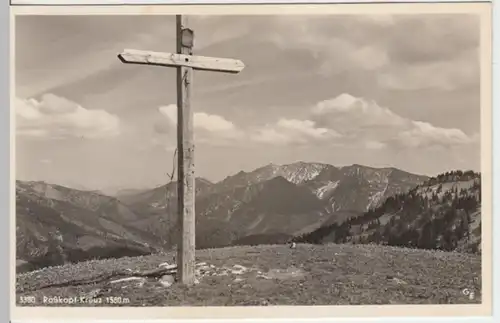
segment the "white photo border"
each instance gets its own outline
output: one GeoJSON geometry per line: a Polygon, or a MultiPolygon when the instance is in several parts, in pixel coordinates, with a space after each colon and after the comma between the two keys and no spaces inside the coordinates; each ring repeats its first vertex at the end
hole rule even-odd
{"type": "MultiPolygon", "coordinates": [[[[135,0],[65,0],[9,0],[4,0],[0,8],[0,19],[1,25],[0,40],[4,45],[0,47],[0,59],[2,63],[2,69],[0,73],[1,89],[0,129],[3,133],[0,142],[1,157],[0,178],[1,187],[0,204],[4,210],[0,227],[4,232],[0,235],[4,240],[1,250],[3,259],[12,259],[12,230],[12,218],[6,215],[12,213],[13,207],[12,184],[15,180],[12,170],[12,159],[15,149],[11,143],[12,124],[10,111],[12,86],[11,35],[12,28],[11,11],[21,8],[28,9],[33,6],[49,8],[59,8],[79,6],[123,6],[188,4],[192,5],[213,4],[307,4],[319,3],[340,4],[378,3],[382,4],[403,3],[413,4],[418,3],[483,3],[487,1],[447,0],[435,1],[428,0],[418,1],[325,1],[321,0],[307,1],[281,0],[267,1],[263,0],[247,1],[221,0],[217,1],[203,0],[184,1],[150,0],[145,1],[135,0]]],[[[304,319],[293,320],[290,318],[274,319],[288,322],[323,321],[346,322],[435,322],[500,322],[500,283],[497,270],[500,257],[499,249],[492,246],[500,246],[500,215],[497,207],[493,204],[492,221],[493,232],[491,245],[494,253],[489,263],[498,265],[492,270],[493,316],[484,316],[480,317],[468,316],[456,317],[442,316],[413,317],[405,319],[401,317],[356,317],[304,319]]],[[[499,62],[498,33],[500,33],[498,4],[500,0],[493,1],[492,56],[493,63],[492,76],[493,80],[490,87],[490,101],[492,95],[492,125],[500,123],[500,113],[498,105],[498,82],[499,62]]],[[[64,315],[54,319],[50,318],[50,322],[65,322],[72,320],[83,322],[101,320],[121,322],[139,321],[144,322],[139,316],[122,316],[130,318],[118,320],[111,316],[103,315],[107,309],[65,308],[64,315]],[[95,311],[95,318],[76,316],[81,312],[95,311]]],[[[13,263],[2,268],[3,277],[1,287],[3,308],[0,312],[3,316],[13,310],[16,304],[13,298],[13,263]]],[[[500,162],[495,157],[499,147],[500,131],[492,127],[493,162],[490,166],[492,171],[493,189],[491,195],[493,202],[498,195],[499,175],[494,169],[500,169],[500,162]]],[[[23,312],[31,312],[27,315],[7,318],[12,322],[35,322],[48,321],[50,317],[43,314],[44,310],[59,311],[63,309],[35,308],[23,308],[23,312]]],[[[157,319],[149,321],[164,322],[179,320],[180,316],[176,315],[170,319],[157,319]]],[[[453,308],[462,313],[467,313],[467,305],[462,305],[453,308]]],[[[152,311],[157,310],[152,308],[134,308],[133,311],[152,311]]],[[[269,321],[267,318],[255,318],[244,321],[269,321]]],[[[204,321],[220,322],[222,318],[204,321]]],[[[289,309],[279,311],[285,315],[289,309]]],[[[239,318],[233,318],[229,321],[241,320],[239,318]]],[[[439,307],[439,305],[431,305],[426,307],[439,307]]],[[[390,308],[405,307],[397,305],[390,308]]],[[[311,307],[317,311],[319,307],[311,307]]],[[[129,312],[121,308],[121,312],[129,312]]],[[[331,312],[336,313],[334,308],[331,312]]]]}

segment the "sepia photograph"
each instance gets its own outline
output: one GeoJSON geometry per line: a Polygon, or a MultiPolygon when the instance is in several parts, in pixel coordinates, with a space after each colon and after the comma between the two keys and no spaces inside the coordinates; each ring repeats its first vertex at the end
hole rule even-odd
{"type": "Polygon", "coordinates": [[[381,5],[364,6],[365,10],[327,11],[326,7],[276,6],[268,11],[218,10],[127,10],[108,8],[102,12],[60,8],[56,11],[25,8],[12,15],[12,139],[15,143],[13,228],[15,236],[15,302],[17,307],[271,307],[280,306],[423,305],[453,306],[491,304],[491,214],[491,139],[489,99],[483,99],[490,87],[484,74],[491,45],[485,20],[490,5],[426,6],[426,10],[411,10],[384,10],[381,5]]]}

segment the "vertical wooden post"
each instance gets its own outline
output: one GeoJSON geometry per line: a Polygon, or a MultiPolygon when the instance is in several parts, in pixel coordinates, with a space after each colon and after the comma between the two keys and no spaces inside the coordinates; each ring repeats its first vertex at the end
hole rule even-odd
{"type": "Polygon", "coordinates": [[[178,226],[179,232],[177,247],[177,268],[178,272],[177,281],[189,285],[195,282],[194,268],[195,260],[195,188],[193,114],[190,101],[192,86],[193,70],[200,70],[231,73],[239,73],[244,67],[244,63],[238,60],[221,58],[197,56],[193,56],[194,33],[188,26],[188,18],[181,15],[176,15],[176,36],[177,54],[135,50],[125,50],[117,56],[123,63],[132,64],[151,65],[177,68],[177,142],[178,174],[178,226]]]}
{"type": "MultiPolygon", "coordinates": [[[[190,100],[192,85],[192,67],[177,67],[177,97],[178,115],[177,124],[178,158],[178,220],[180,231],[180,240],[178,244],[177,259],[178,280],[183,284],[190,285],[194,283],[195,279],[194,266],[195,268],[195,187],[194,152],[193,113],[190,100]]],[[[177,53],[179,54],[192,55],[194,36],[193,31],[188,28],[188,20],[186,16],[176,15],[177,53]]]]}

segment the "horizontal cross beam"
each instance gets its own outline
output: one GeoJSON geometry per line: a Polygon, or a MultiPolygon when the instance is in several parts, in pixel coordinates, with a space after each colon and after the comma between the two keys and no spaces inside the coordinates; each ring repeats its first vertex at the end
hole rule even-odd
{"type": "Polygon", "coordinates": [[[235,74],[241,72],[245,66],[242,61],[233,59],[200,56],[180,54],[147,51],[126,49],[118,55],[119,59],[124,63],[134,64],[153,65],[171,67],[190,67],[196,70],[214,71],[218,72],[233,73],[235,74]]]}

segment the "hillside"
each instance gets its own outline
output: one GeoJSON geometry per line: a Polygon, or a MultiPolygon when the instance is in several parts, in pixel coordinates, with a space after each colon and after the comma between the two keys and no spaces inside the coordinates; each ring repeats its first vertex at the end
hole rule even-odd
{"type": "Polygon", "coordinates": [[[118,200],[91,192],[76,190],[40,182],[28,182],[16,181],[16,248],[17,270],[20,271],[96,258],[118,257],[149,254],[161,247],[149,235],[123,223],[136,219],[135,214],[122,204],[118,200]]]}
{"type": "MultiPolygon", "coordinates": [[[[126,194],[117,195],[117,198],[123,203],[127,205],[138,214],[147,214],[164,213],[167,208],[167,201],[176,201],[177,195],[177,184],[176,180],[160,186],[150,190],[142,190],[134,194],[130,189],[126,194]]],[[[196,195],[199,196],[209,191],[213,184],[208,180],[201,178],[196,178],[195,181],[196,195]]]]}
{"type": "Polygon", "coordinates": [[[119,221],[132,221],[138,218],[136,214],[116,198],[104,195],[95,191],[84,191],[70,188],[54,184],[51,184],[39,181],[34,182],[26,181],[16,181],[16,194],[20,194],[43,200],[52,201],[59,201],[68,203],[77,207],[89,210],[100,214],[109,219],[119,221]]]}
{"type": "MultiPolygon", "coordinates": [[[[292,237],[313,231],[322,226],[338,223],[360,216],[368,206],[375,205],[394,192],[403,192],[419,184],[424,177],[393,169],[378,169],[357,165],[338,168],[327,164],[298,162],[286,165],[268,165],[249,172],[240,172],[217,183],[201,178],[196,178],[196,245],[198,249],[223,247],[238,244],[284,243],[292,237]]],[[[179,235],[176,212],[177,198],[177,182],[172,182],[150,190],[125,190],[117,198],[104,195],[96,191],[82,191],[44,182],[28,182],[16,181],[17,205],[17,247],[19,270],[94,258],[144,254],[154,251],[168,250],[175,245],[179,235]]]]}
{"type": "MultiPolygon", "coordinates": [[[[196,214],[197,248],[212,248],[232,245],[233,241],[248,235],[261,234],[285,234],[292,235],[305,227],[312,224],[321,223],[323,214],[323,206],[320,200],[308,190],[292,183],[280,176],[248,186],[238,186],[231,190],[217,191],[198,195],[195,206],[196,214]]],[[[136,227],[149,232],[156,237],[167,237],[169,243],[174,244],[178,233],[176,226],[176,200],[172,197],[170,201],[170,207],[162,207],[163,212],[158,208],[148,217],[133,223],[136,227]],[[169,215],[165,216],[165,209],[169,215]]]]}
{"type": "Polygon", "coordinates": [[[295,238],[295,241],[315,243],[335,242],[340,243],[348,242],[353,243],[372,243],[428,249],[453,250],[465,252],[480,252],[481,234],[481,178],[479,173],[456,171],[438,175],[417,186],[406,193],[398,194],[388,198],[379,206],[366,212],[361,216],[339,223],[325,225],[314,231],[295,238]]]}
{"type": "MultiPolygon", "coordinates": [[[[229,222],[234,231],[238,232],[239,237],[252,234],[275,233],[292,234],[306,226],[316,223],[324,216],[322,203],[317,197],[308,190],[292,183],[280,176],[251,186],[251,194],[242,194],[236,207],[237,208],[224,210],[219,208],[214,212],[205,213],[201,216],[219,218],[226,214],[226,218],[229,222]]],[[[247,191],[247,188],[237,188],[231,199],[234,203],[235,200],[233,196],[238,195],[244,190],[247,191]]],[[[209,200],[210,196],[205,199],[209,200]]]]}
{"type": "MultiPolygon", "coordinates": [[[[199,248],[227,246],[247,236],[266,235],[265,241],[280,242],[284,235],[294,235],[313,231],[325,223],[333,223],[362,214],[368,207],[377,205],[390,195],[400,192],[406,192],[428,178],[390,168],[373,168],[357,165],[338,168],[327,164],[298,162],[293,164],[281,165],[270,164],[250,172],[240,172],[214,184],[197,177],[196,212],[197,216],[198,244],[199,248]],[[273,241],[271,236],[277,236],[273,241]]],[[[176,183],[173,182],[159,188],[121,199],[126,204],[137,214],[144,215],[134,225],[168,241],[173,244],[177,230],[175,229],[176,183]]]]}
{"type": "MultiPolygon", "coordinates": [[[[196,276],[198,284],[189,288],[173,283],[173,275],[155,275],[163,262],[172,263],[173,254],[83,262],[78,264],[49,268],[16,276],[16,298],[18,306],[40,306],[44,296],[51,299],[75,297],[72,306],[237,306],[296,305],[419,304],[481,304],[481,261],[478,255],[431,251],[368,245],[299,245],[296,249],[280,246],[233,247],[218,249],[198,250],[196,254],[196,276]],[[20,304],[20,296],[33,296],[36,304],[20,304]],[[462,291],[466,288],[474,292],[474,297],[470,298],[462,291]]],[[[61,303],[45,303],[44,306],[69,306],[61,303]]]]}
{"type": "Polygon", "coordinates": [[[387,198],[393,195],[406,192],[417,185],[423,183],[429,177],[412,174],[393,168],[375,168],[358,165],[354,165],[337,168],[332,166],[326,167],[315,177],[304,184],[307,187],[314,191],[317,196],[324,201],[331,212],[345,210],[349,210],[363,212],[378,206],[387,198]]]}

